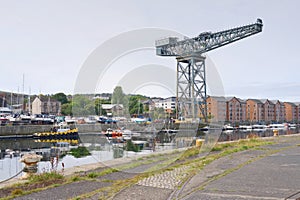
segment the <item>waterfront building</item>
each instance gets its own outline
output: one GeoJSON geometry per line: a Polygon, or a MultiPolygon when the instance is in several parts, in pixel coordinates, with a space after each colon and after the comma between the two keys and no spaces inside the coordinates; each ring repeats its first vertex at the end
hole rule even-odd
{"type": "Polygon", "coordinates": [[[58,101],[51,98],[49,97],[51,96],[37,96],[33,101],[31,105],[31,108],[32,114],[44,114],[59,115],[61,112],[61,102],[58,101]]]}
{"type": "Polygon", "coordinates": [[[274,100],[271,102],[273,102],[275,109],[274,118],[274,122],[279,123],[281,123],[285,121],[285,108],[284,103],[278,100],[274,100]]]}
{"type": "Polygon", "coordinates": [[[264,120],[264,105],[260,100],[256,99],[249,99],[247,100],[246,101],[246,120],[250,122],[251,124],[256,123],[263,122],[264,120]]]}
{"type": "Polygon", "coordinates": [[[300,120],[300,103],[294,103],[296,104],[297,116],[297,121],[299,124],[300,120]]]}
{"type": "Polygon", "coordinates": [[[294,123],[298,121],[297,114],[297,108],[296,104],[289,102],[284,102],[285,112],[285,121],[288,122],[294,123]]]}
{"type": "Polygon", "coordinates": [[[223,97],[212,96],[208,96],[207,101],[207,111],[208,119],[212,122],[224,122],[226,119],[226,99],[223,97]]]}
{"type": "Polygon", "coordinates": [[[275,120],[275,104],[271,101],[267,99],[262,100],[260,101],[262,102],[264,107],[263,106],[264,117],[263,121],[268,124],[274,122],[275,120]]]}
{"type": "Polygon", "coordinates": [[[166,113],[173,113],[175,111],[176,107],[176,97],[171,97],[167,98],[164,98],[166,99],[160,98],[152,98],[152,100],[154,103],[156,108],[163,108],[166,113]]]}
{"type": "Polygon", "coordinates": [[[226,108],[227,108],[226,115],[226,121],[227,121],[234,124],[235,123],[243,122],[246,121],[246,101],[236,97],[229,97],[228,99],[227,97],[226,108]]]}

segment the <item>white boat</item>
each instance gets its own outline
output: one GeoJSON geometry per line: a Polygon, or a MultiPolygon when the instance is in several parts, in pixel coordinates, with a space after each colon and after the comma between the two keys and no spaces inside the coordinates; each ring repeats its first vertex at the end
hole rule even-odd
{"type": "Polygon", "coordinates": [[[292,129],[296,129],[297,127],[297,125],[295,124],[288,124],[289,128],[292,129]]]}
{"type": "Polygon", "coordinates": [[[244,131],[252,131],[252,126],[248,125],[240,125],[239,128],[239,130],[244,131]]]}
{"type": "Polygon", "coordinates": [[[264,125],[256,124],[257,125],[252,125],[253,132],[254,131],[266,131],[267,127],[268,126],[264,125]]]}
{"type": "Polygon", "coordinates": [[[288,128],[283,124],[270,124],[269,127],[271,130],[284,130],[288,128]]]}
{"type": "Polygon", "coordinates": [[[224,125],[223,127],[223,131],[234,130],[234,129],[235,128],[230,125],[224,125]]]}
{"type": "Polygon", "coordinates": [[[131,130],[129,130],[126,129],[121,131],[122,133],[122,135],[124,140],[128,140],[132,139],[133,134],[131,130]]]}
{"type": "Polygon", "coordinates": [[[161,133],[162,133],[170,135],[176,135],[178,132],[178,130],[170,129],[164,129],[158,132],[161,133]]]}

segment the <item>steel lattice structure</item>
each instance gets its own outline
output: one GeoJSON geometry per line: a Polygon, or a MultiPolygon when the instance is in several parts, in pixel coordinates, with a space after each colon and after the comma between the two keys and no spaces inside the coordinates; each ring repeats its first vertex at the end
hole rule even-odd
{"type": "Polygon", "coordinates": [[[177,60],[177,113],[181,116],[192,118],[202,117],[206,122],[207,118],[207,110],[206,97],[207,99],[206,87],[205,58],[204,53],[242,39],[258,33],[262,31],[263,24],[261,19],[257,19],[256,23],[218,32],[214,33],[210,32],[203,32],[197,37],[185,39],[180,41],[175,37],[171,37],[155,41],[156,49],[156,54],[160,56],[175,56],[177,60]]]}

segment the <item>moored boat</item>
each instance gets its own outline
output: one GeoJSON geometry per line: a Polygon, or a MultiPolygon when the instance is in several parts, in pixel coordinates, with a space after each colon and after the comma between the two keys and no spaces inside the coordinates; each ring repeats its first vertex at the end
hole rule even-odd
{"type": "Polygon", "coordinates": [[[266,131],[267,127],[266,125],[256,124],[252,126],[254,132],[255,131],[266,131]]]}
{"type": "Polygon", "coordinates": [[[288,128],[283,124],[270,124],[269,127],[271,130],[283,130],[288,128]]]}
{"type": "Polygon", "coordinates": [[[248,125],[240,125],[238,129],[242,131],[251,131],[252,130],[252,126],[248,125]]]}
{"type": "Polygon", "coordinates": [[[61,124],[62,125],[56,126],[54,126],[51,130],[46,132],[42,132],[34,133],[33,136],[35,138],[42,139],[46,139],[63,138],[78,138],[78,129],[76,128],[71,128],[70,126],[61,124]]]}

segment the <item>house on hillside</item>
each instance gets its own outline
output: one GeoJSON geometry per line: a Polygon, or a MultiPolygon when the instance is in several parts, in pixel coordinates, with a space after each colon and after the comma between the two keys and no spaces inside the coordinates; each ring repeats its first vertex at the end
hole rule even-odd
{"type": "Polygon", "coordinates": [[[58,101],[51,98],[49,97],[51,96],[39,96],[41,97],[36,97],[33,101],[31,105],[32,109],[31,107],[32,114],[46,114],[57,115],[61,113],[61,102],[58,101]]]}
{"type": "Polygon", "coordinates": [[[107,116],[123,116],[124,114],[124,106],[121,104],[102,104],[101,107],[101,109],[105,110],[107,114],[107,116]]]}

